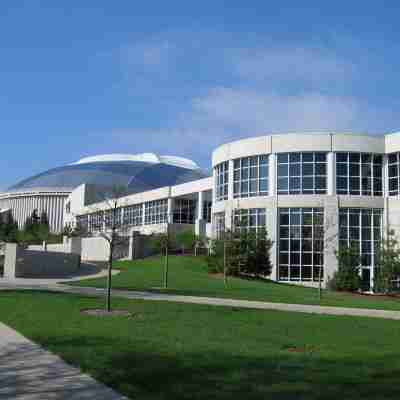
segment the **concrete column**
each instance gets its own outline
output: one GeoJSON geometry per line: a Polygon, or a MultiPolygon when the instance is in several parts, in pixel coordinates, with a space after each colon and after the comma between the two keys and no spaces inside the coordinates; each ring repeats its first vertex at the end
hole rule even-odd
{"type": "Polygon", "coordinates": [[[144,227],[145,223],[145,203],[143,203],[142,206],[142,224],[144,227]]]}
{"type": "Polygon", "coordinates": [[[335,153],[331,152],[330,151],[327,155],[327,194],[330,196],[335,196],[336,194],[336,172],[335,157],[335,153]]]}
{"type": "Polygon", "coordinates": [[[137,232],[133,231],[129,237],[129,242],[128,259],[131,260],[132,260],[136,258],[135,243],[135,237],[137,234],[137,232]]]}
{"type": "Polygon", "coordinates": [[[168,200],[168,223],[172,224],[173,222],[174,203],[174,199],[171,197],[169,197],[168,200]]]}
{"type": "Polygon", "coordinates": [[[382,190],[383,188],[383,195],[384,197],[388,197],[389,195],[389,182],[388,175],[389,177],[388,164],[388,157],[387,155],[383,155],[383,169],[382,173],[383,185],[382,190]]]}
{"type": "Polygon", "coordinates": [[[204,197],[204,193],[200,191],[201,192],[198,192],[197,210],[197,218],[198,220],[202,220],[203,218],[203,213],[204,197]]]}
{"type": "Polygon", "coordinates": [[[277,193],[277,189],[276,166],[276,154],[270,154],[269,157],[269,196],[273,196],[277,193]]]}
{"type": "Polygon", "coordinates": [[[204,193],[200,191],[199,193],[198,191],[197,212],[197,217],[195,223],[195,234],[201,236],[205,236],[206,234],[206,222],[204,219],[203,211],[204,201],[204,193]]]}
{"type": "Polygon", "coordinates": [[[82,251],[82,238],[78,237],[70,237],[69,240],[68,245],[69,243],[69,251],[72,255],[73,254],[81,255],[82,251]]]}
{"type": "Polygon", "coordinates": [[[233,227],[232,225],[233,217],[233,212],[232,203],[230,202],[226,202],[225,211],[225,229],[227,230],[229,229],[230,231],[233,227]]]}
{"type": "Polygon", "coordinates": [[[270,253],[270,260],[272,265],[272,269],[270,279],[277,281],[278,279],[278,257],[277,255],[279,242],[278,232],[279,227],[277,202],[275,200],[270,208],[266,208],[266,222],[267,226],[266,226],[269,238],[272,242],[272,245],[270,253]]]}
{"type": "Polygon", "coordinates": [[[338,264],[335,252],[337,251],[339,244],[339,205],[337,196],[327,196],[324,201],[324,286],[338,268],[338,264]]]}
{"type": "Polygon", "coordinates": [[[18,249],[18,245],[15,243],[7,243],[5,249],[4,271],[4,278],[8,279],[12,279],[16,278],[16,266],[18,249]]]}

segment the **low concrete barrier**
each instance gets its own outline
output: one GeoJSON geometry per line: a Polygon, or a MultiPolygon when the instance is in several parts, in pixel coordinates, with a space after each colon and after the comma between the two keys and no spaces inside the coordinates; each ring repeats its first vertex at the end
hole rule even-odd
{"type": "Polygon", "coordinates": [[[20,278],[59,278],[71,275],[79,269],[81,260],[80,255],[32,250],[26,250],[14,243],[8,243],[6,246],[4,268],[4,277],[9,279],[20,278]]]}

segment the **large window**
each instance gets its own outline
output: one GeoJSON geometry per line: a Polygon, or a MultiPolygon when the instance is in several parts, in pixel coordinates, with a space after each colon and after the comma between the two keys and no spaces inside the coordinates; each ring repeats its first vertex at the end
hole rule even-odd
{"type": "Polygon", "coordinates": [[[214,232],[215,236],[217,239],[221,239],[225,231],[225,212],[218,212],[220,213],[215,213],[213,216],[214,221],[213,222],[214,232]]]}
{"type": "Polygon", "coordinates": [[[336,185],[337,194],[361,195],[376,196],[382,196],[382,155],[366,153],[336,153],[336,185]]]}
{"type": "Polygon", "coordinates": [[[83,232],[87,232],[88,230],[88,215],[81,215],[76,217],[76,223],[77,227],[83,231],[83,232]]]}
{"type": "Polygon", "coordinates": [[[400,175],[399,171],[400,167],[399,157],[399,153],[392,153],[388,155],[388,170],[389,186],[388,190],[389,194],[389,196],[395,196],[399,195],[399,190],[400,186],[399,183],[400,175]]]}
{"type": "Polygon", "coordinates": [[[105,222],[105,226],[107,229],[111,229],[114,227],[119,227],[121,224],[121,217],[122,213],[121,208],[116,208],[118,209],[112,209],[106,210],[104,214],[105,222]]]}
{"type": "Polygon", "coordinates": [[[382,235],[382,209],[339,208],[339,246],[349,247],[353,246],[357,248],[361,257],[361,265],[370,267],[375,265],[375,256],[379,248],[382,235]]]}
{"type": "Polygon", "coordinates": [[[262,155],[258,156],[254,156],[241,158],[234,160],[234,187],[233,192],[235,198],[268,195],[268,177],[269,171],[268,160],[268,155],[262,155]]]}
{"type": "Polygon", "coordinates": [[[323,279],[324,224],[323,208],[279,208],[279,267],[278,272],[279,280],[288,281],[318,281],[320,274],[323,279]]]}
{"type": "Polygon", "coordinates": [[[215,187],[215,192],[216,200],[218,201],[223,200],[227,200],[228,198],[228,194],[229,172],[229,161],[228,163],[227,161],[220,164],[215,167],[215,180],[216,178],[215,187]]]}
{"type": "Polygon", "coordinates": [[[104,213],[103,211],[99,211],[89,215],[89,232],[102,231],[104,227],[104,213]]]}
{"type": "Polygon", "coordinates": [[[266,212],[265,208],[252,208],[250,209],[236,209],[234,212],[234,223],[235,229],[242,231],[252,232],[257,234],[261,230],[266,230],[266,212]]]}
{"type": "Polygon", "coordinates": [[[211,223],[212,201],[204,201],[203,204],[203,218],[207,223],[211,223]]]}
{"type": "Polygon", "coordinates": [[[137,205],[128,206],[124,208],[123,221],[124,219],[124,225],[131,226],[139,226],[143,224],[143,208],[142,204],[135,204],[137,205]]]}
{"type": "Polygon", "coordinates": [[[196,201],[191,199],[175,199],[174,203],[173,222],[179,224],[195,224],[196,201]]]}
{"type": "Polygon", "coordinates": [[[325,194],[327,186],[327,176],[326,153],[314,152],[305,152],[301,153],[279,153],[277,156],[277,178],[278,194],[325,194]]]}
{"type": "Polygon", "coordinates": [[[168,222],[168,199],[161,199],[163,200],[158,200],[147,202],[145,204],[145,224],[159,224],[168,222]]]}

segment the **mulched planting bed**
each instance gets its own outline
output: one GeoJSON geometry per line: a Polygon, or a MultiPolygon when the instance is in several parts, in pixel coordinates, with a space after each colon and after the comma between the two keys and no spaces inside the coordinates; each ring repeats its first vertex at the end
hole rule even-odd
{"type": "Polygon", "coordinates": [[[109,312],[103,309],[85,309],[81,310],[81,313],[87,315],[104,317],[103,316],[109,317],[110,316],[116,316],[133,317],[132,313],[126,310],[117,310],[119,309],[109,311],[109,312]]]}

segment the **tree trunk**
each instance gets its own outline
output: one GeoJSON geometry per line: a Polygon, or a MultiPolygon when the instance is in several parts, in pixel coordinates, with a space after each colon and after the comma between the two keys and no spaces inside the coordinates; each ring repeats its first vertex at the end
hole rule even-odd
{"type": "Polygon", "coordinates": [[[224,256],[223,260],[224,266],[223,265],[224,281],[224,285],[227,286],[227,270],[226,272],[227,267],[226,252],[226,242],[224,239],[224,256]]]}
{"type": "Polygon", "coordinates": [[[165,252],[165,258],[164,275],[164,288],[167,289],[168,287],[168,266],[169,268],[168,261],[169,263],[168,256],[168,247],[166,247],[165,252]]]}
{"type": "Polygon", "coordinates": [[[113,256],[114,248],[115,228],[113,228],[111,236],[110,245],[110,249],[108,267],[107,289],[107,291],[106,311],[109,312],[111,311],[111,288],[112,272],[113,256]]]}
{"type": "Polygon", "coordinates": [[[321,280],[322,274],[322,266],[320,266],[319,269],[319,291],[318,289],[319,295],[319,302],[323,301],[322,300],[322,284],[321,280]]]}

